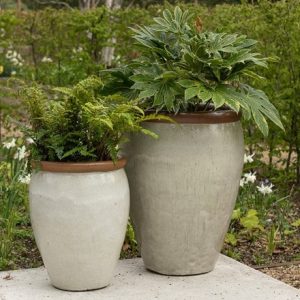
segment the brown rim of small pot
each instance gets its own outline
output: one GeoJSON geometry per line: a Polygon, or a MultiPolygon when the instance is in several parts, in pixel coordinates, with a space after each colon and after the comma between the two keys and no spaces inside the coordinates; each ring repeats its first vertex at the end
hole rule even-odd
{"type": "MultiPolygon", "coordinates": [[[[180,113],[176,114],[164,113],[158,113],[164,115],[165,115],[173,119],[176,123],[187,124],[212,124],[227,123],[236,122],[240,120],[241,118],[241,112],[237,113],[235,111],[231,110],[220,110],[218,111],[199,112],[189,113],[180,113]]],[[[171,123],[165,120],[151,120],[149,122],[169,123],[171,123]]]]}
{"type": "Polygon", "coordinates": [[[62,162],[38,161],[32,161],[32,167],[39,170],[44,171],[50,172],[69,173],[76,173],[99,172],[106,172],[113,171],[124,168],[127,162],[126,158],[122,158],[115,162],[111,161],[89,162],[80,162],[76,163],[62,162]]]}

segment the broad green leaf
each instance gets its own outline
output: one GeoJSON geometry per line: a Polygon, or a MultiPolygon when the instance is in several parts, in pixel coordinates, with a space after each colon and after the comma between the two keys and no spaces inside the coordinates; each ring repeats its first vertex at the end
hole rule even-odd
{"type": "Polygon", "coordinates": [[[197,96],[197,95],[199,91],[199,87],[189,87],[191,88],[187,88],[185,91],[185,99],[186,101],[196,96],[197,96]]]}
{"type": "Polygon", "coordinates": [[[251,107],[252,111],[252,115],[253,117],[255,122],[260,130],[263,134],[265,136],[267,136],[269,131],[269,128],[266,119],[265,119],[260,111],[254,107],[251,107]]]}
{"type": "Polygon", "coordinates": [[[181,85],[183,87],[187,88],[195,86],[197,86],[197,82],[196,82],[192,80],[184,79],[185,80],[180,80],[178,81],[179,85],[181,85]]]}
{"type": "Polygon", "coordinates": [[[166,20],[160,17],[156,17],[158,18],[153,18],[153,20],[157,23],[162,26],[167,27],[170,25],[166,20]]]}
{"type": "Polygon", "coordinates": [[[284,235],[290,235],[295,233],[297,231],[295,230],[291,230],[285,229],[284,231],[284,235]]]}
{"type": "Polygon", "coordinates": [[[256,216],[258,214],[257,210],[253,209],[249,209],[247,212],[247,216],[256,216]]]}
{"type": "Polygon", "coordinates": [[[164,102],[164,98],[162,92],[161,94],[161,90],[158,90],[154,96],[154,98],[153,105],[159,107],[163,106],[164,102]]]}
{"type": "Polygon", "coordinates": [[[228,244],[232,244],[230,245],[235,246],[237,245],[237,239],[235,235],[236,234],[231,233],[227,233],[225,238],[225,242],[228,244]]]}
{"type": "Polygon", "coordinates": [[[163,79],[170,79],[177,78],[178,74],[175,72],[171,71],[167,71],[163,73],[155,78],[154,79],[154,80],[163,79]]]}
{"type": "Polygon", "coordinates": [[[300,227],[300,218],[298,219],[291,224],[292,226],[296,227],[300,227]]]}
{"type": "Polygon", "coordinates": [[[232,217],[231,215],[231,220],[238,220],[241,216],[241,212],[240,208],[233,210],[232,217]]]}
{"type": "Polygon", "coordinates": [[[182,11],[179,6],[176,6],[174,12],[174,16],[177,23],[179,24],[181,23],[182,11]]]}
{"type": "Polygon", "coordinates": [[[215,106],[215,110],[216,109],[220,107],[225,104],[225,99],[224,95],[223,95],[217,91],[213,91],[211,92],[212,96],[212,101],[215,106]]]}
{"type": "Polygon", "coordinates": [[[174,104],[175,98],[175,94],[171,86],[165,85],[164,88],[164,93],[163,98],[164,96],[164,102],[166,106],[166,107],[169,111],[172,110],[174,104]]]}
{"type": "Polygon", "coordinates": [[[265,93],[259,90],[256,90],[249,86],[244,86],[246,87],[247,95],[247,99],[251,108],[255,108],[254,107],[267,117],[283,130],[284,130],[284,128],[277,111],[273,104],[271,103],[265,93]]]}
{"type": "Polygon", "coordinates": [[[212,91],[208,90],[210,89],[201,88],[200,89],[197,96],[198,96],[198,97],[201,101],[205,102],[209,101],[212,97],[212,91]]]}
{"type": "Polygon", "coordinates": [[[129,78],[132,80],[136,82],[148,83],[148,82],[152,80],[152,77],[150,75],[140,74],[135,74],[137,75],[133,75],[129,78]]]}
{"type": "Polygon", "coordinates": [[[242,226],[249,230],[258,229],[263,230],[263,228],[260,223],[259,219],[257,215],[257,211],[253,209],[250,209],[244,217],[240,218],[240,222],[242,226]]]}
{"type": "Polygon", "coordinates": [[[157,90],[155,89],[147,89],[149,90],[144,90],[140,92],[139,97],[139,99],[142,99],[154,96],[157,90]]]}
{"type": "Polygon", "coordinates": [[[166,9],[163,11],[163,15],[166,21],[169,21],[167,22],[172,23],[172,21],[173,17],[171,12],[169,11],[171,10],[166,9]]]}

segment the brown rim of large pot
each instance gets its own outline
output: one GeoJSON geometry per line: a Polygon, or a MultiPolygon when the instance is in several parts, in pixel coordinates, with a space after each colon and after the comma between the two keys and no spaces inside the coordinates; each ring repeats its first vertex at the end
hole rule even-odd
{"type": "Polygon", "coordinates": [[[50,172],[69,173],[77,173],[100,172],[106,172],[113,171],[124,168],[127,162],[126,158],[122,158],[115,162],[111,161],[89,162],[80,162],[76,163],[68,162],[61,162],[39,161],[32,161],[32,167],[37,170],[50,172]]]}
{"type": "MultiPolygon", "coordinates": [[[[167,116],[174,120],[176,123],[185,124],[212,124],[227,123],[236,122],[240,120],[241,118],[241,112],[237,113],[235,111],[231,110],[221,110],[217,111],[214,111],[186,113],[171,114],[169,113],[158,113],[167,116]]],[[[148,122],[170,123],[169,121],[165,120],[151,120],[148,122]]]]}

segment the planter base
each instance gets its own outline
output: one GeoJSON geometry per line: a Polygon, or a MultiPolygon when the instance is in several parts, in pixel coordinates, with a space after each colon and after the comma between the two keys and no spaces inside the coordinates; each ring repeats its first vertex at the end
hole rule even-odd
{"type": "MultiPolygon", "coordinates": [[[[193,264],[186,263],[186,265],[183,264],[182,261],[178,261],[177,265],[173,259],[171,262],[166,261],[166,263],[161,262],[156,265],[149,263],[147,258],[144,258],[145,268],[150,271],[159,274],[169,276],[192,276],[204,274],[213,271],[215,267],[216,261],[212,261],[205,260],[202,256],[197,256],[199,258],[194,260],[193,264]]],[[[217,261],[219,255],[215,255],[217,261]]],[[[194,258],[197,258],[196,254],[194,258]]]]}
{"type": "Polygon", "coordinates": [[[61,291],[72,292],[90,292],[100,290],[105,288],[109,286],[109,284],[99,287],[84,289],[66,289],[62,287],[61,289],[60,287],[55,285],[52,283],[51,283],[53,287],[61,291]]]}
{"type": "Polygon", "coordinates": [[[197,273],[190,273],[192,272],[184,273],[179,273],[181,272],[175,273],[164,273],[157,271],[151,269],[146,266],[145,266],[148,271],[156,274],[168,276],[196,276],[206,274],[211,272],[215,269],[213,268],[207,271],[201,271],[197,273]]]}

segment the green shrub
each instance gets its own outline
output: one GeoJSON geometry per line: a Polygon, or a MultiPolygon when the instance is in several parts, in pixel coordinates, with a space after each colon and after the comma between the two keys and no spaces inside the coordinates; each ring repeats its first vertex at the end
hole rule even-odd
{"type": "MultiPolygon", "coordinates": [[[[209,109],[210,104],[215,110],[229,107],[237,113],[242,111],[247,120],[252,117],[264,135],[268,136],[268,127],[265,117],[269,118],[278,126],[283,129],[277,110],[269,101],[265,93],[246,84],[242,77],[261,78],[250,69],[256,66],[267,67],[266,60],[252,50],[257,42],[242,35],[208,32],[202,32],[202,22],[199,17],[195,19],[196,23],[191,25],[191,20],[196,17],[187,10],[183,12],[177,5],[173,14],[167,9],[163,11],[163,17],[154,18],[154,24],[134,29],[134,36],[142,53],[141,57],[126,67],[132,70],[132,75],[128,78],[134,82],[127,88],[140,91],[138,98],[142,100],[143,105],[148,109],[162,110],[175,113],[180,112],[196,111],[209,109]]],[[[122,82],[120,92],[122,92],[124,86],[122,82]]],[[[113,70],[112,75],[117,74],[113,70]]]]}
{"type": "Polygon", "coordinates": [[[46,92],[37,87],[33,87],[25,88],[22,93],[25,100],[25,104],[28,110],[31,127],[26,129],[26,134],[34,141],[31,145],[31,152],[32,158],[36,160],[55,161],[103,161],[110,160],[117,161],[121,145],[127,141],[126,134],[133,132],[141,132],[156,137],[154,133],[143,128],[140,123],[147,120],[155,119],[156,115],[149,115],[145,116],[143,112],[134,102],[130,102],[125,98],[119,96],[99,97],[97,91],[102,88],[102,83],[97,77],[91,77],[80,82],[72,88],[56,88],[46,92]]]}

